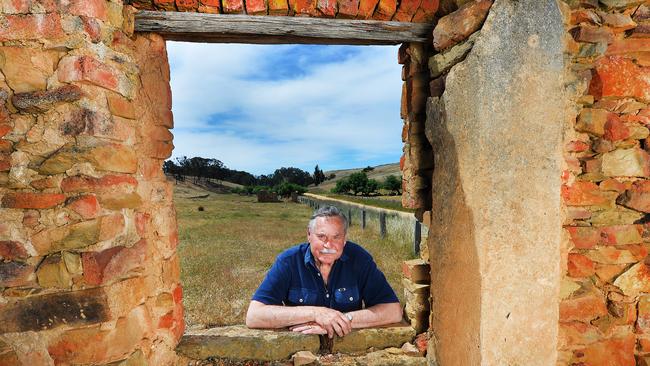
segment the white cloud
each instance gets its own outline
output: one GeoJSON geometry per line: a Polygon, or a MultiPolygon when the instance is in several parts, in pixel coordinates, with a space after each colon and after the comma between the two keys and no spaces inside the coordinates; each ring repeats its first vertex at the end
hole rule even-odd
{"type": "Polygon", "coordinates": [[[168,42],[168,50],[172,72],[173,107],[175,122],[174,156],[200,156],[217,158],[233,169],[246,170],[255,174],[269,173],[282,166],[295,166],[310,171],[317,162],[324,169],[346,168],[398,161],[401,151],[401,120],[399,116],[401,85],[401,67],[396,60],[397,47],[361,47],[355,49],[324,47],[232,45],[216,44],[196,44],[168,42]]]}

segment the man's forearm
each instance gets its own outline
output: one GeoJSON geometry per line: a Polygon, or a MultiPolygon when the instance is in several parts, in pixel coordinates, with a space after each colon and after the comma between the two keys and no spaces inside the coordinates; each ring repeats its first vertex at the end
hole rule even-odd
{"type": "Polygon", "coordinates": [[[310,306],[289,307],[280,305],[267,305],[257,301],[252,301],[249,307],[246,318],[246,325],[251,328],[282,328],[305,323],[310,322],[314,320],[314,307],[310,306]]]}
{"type": "Polygon", "coordinates": [[[368,308],[347,313],[353,317],[352,324],[352,328],[365,328],[389,324],[401,322],[402,318],[402,311],[400,303],[387,303],[385,304],[378,304],[368,308]]]}

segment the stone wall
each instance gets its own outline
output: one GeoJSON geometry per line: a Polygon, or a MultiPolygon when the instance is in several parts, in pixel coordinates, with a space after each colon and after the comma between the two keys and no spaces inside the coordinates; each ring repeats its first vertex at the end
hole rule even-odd
{"type": "Polygon", "coordinates": [[[136,364],[165,365],[177,358],[173,350],[184,330],[178,258],[175,251],[177,238],[171,186],[165,181],[160,164],[170,155],[172,118],[168,68],[164,39],[154,35],[133,36],[132,8],[123,6],[121,1],[89,0],[21,0],[0,2],[0,174],[0,365],[102,364],[128,359],[136,364]]]}
{"type": "Polygon", "coordinates": [[[569,1],[564,10],[567,27],[567,51],[570,62],[572,81],[568,84],[574,108],[569,111],[564,144],[565,167],[562,177],[562,197],[566,210],[564,225],[565,242],[562,248],[562,266],[563,278],[561,287],[559,357],[559,364],[647,365],[650,361],[650,274],[647,258],[650,240],[648,228],[650,161],[648,142],[650,116],[650,1],[569,1]]]}
{"type": "MultiPolygon", "coordinates": [[[[389,20],[403,22],[410,22],[427,23],[433,21],[439,6],[440,0],[295,0],[156,0],[126,0],[138,9],[149,10],[180,11],[211,13],[286,16],[306,16],[326,18],[389,20]]],[[[442,2],[454,6],[456,1],[444,0],[442,2]]]]}

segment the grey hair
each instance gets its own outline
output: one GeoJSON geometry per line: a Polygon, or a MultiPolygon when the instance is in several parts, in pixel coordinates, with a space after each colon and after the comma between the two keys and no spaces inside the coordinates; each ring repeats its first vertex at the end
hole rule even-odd
{"type": "Polygon", "coordinates": [[[342,222],[344,226],[344,233],[348,234],[347,233],[348,225],[348,219],[337,207],[333,206],[324,206],[314,211],[312,215],[308,224],[308,228],[310,232],[314,230],[316,219],[319,217],[328,217],[326,218],[334,217],[338,217],[342,222]]]}

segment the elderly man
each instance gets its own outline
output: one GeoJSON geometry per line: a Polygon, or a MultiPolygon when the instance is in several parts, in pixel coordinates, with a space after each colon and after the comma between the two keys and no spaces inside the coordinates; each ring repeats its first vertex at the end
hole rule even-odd
{"type": "Polygon", "coordinates": [[[294,331],[306,334],[328,334],[331,339],[335,333],[341,337],[349,333],[352,328],[363,328],[399,322],[402,316],[401,307],[395,294],[368,252],[355,243],[346,241],[348,220],[336,207],[328,206],[315,211],[309,222],[307,234],[308,242],[293,247],[280,254],[253,297],[247,312],[246,323],[249,328],[278,328],[289,327],[294,331]]]}

